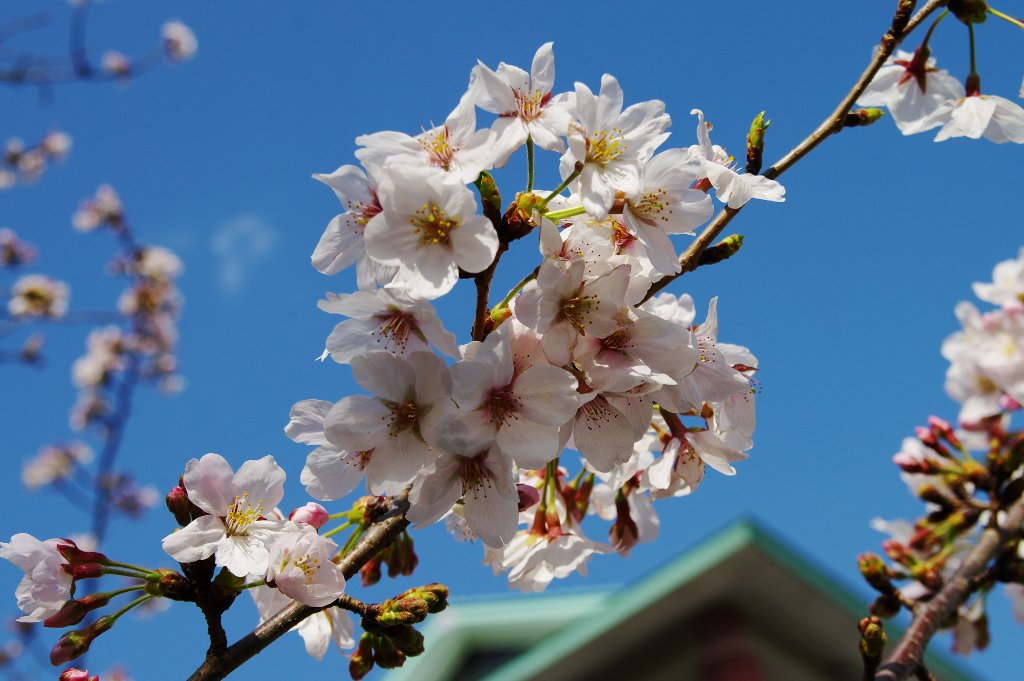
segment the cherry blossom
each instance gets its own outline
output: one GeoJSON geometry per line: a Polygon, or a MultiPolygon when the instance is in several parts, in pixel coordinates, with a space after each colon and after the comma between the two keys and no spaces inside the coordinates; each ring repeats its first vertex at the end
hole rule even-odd
{"type": "Polygon", "coordinates": [[[650,159],[653,152],[669,135],[664,131],[670,126],[670,118],[664,111],[664,102],[653,100],[635,104],[623,110],[623,94],[618,82],[613,76],[605,74],[602,78],[600,93],[596,96],[584,83],[576,83],[575,93],[578,122],[570,124],[568,132],[569,149],[562,158],[560,166],[563,178],[567,178],[578,164],[582,164],[579,180],[584,207],[589,215],[599,219],[607,215],[618,191],[630,197],[637,195],[641,188],[640,175],[641,167],[650,159]]]}
{"type": "Polygon", "coordinates": [[[334,404],[323,400],[305,400],[297,403],[292,407],[290,420],[285,429],[286,436],[297,442],[318,447],[307,456],[300,480],[309,495],[321,501],[331,501],[345,497],[355,489],[362,479],[365,466],[373,452],[352,452],[339,450],[327,440],[324,430],[324,421],[334,404]]]}
{"type": "Polygon", "coordinates": [[[704,122],[704,113],[699,109],[693,109],[690,114],[698,117],[697,135],[698,144],[690,147],[691,153],[701,160],[706,177],[714,188],[719,199],[730,208],[735,209],[741,207],[753,198],[776,202],[784,202],[785,188],[776,181],[768,179],[762,176],[736,172],[732,157],[721,146],[711,144],[709,132],[710,126],[704,122]]]}
{"type": "Polygon", "coordinates": [[[339,567],[331,559],[338,547],[332,540],[319,536],[314,527],[289,523],[270,548],[267,580],[275,585],[282,593],[295,600],[314,607],[323,607],[333,602],[344,592],[346,581],[339,567]]]}
{"type": "Polygon", "coordinates": [[[390,483],[397,485],[408,482],[429,462],[432,455],[429,444],[436,440],[448,411],[453,407],[451,400],[451,377],[448,368],[441,359],[429,352],[416,352],[403,359],[382,351],[374,351],[353,359],[351,364],[355,380],[374,397],[350,396],[337,403],[327,414],[324,422],[326,439],[338,449],[353,452],[373,452],[365,466],[368,484],[375,489],[381,484],[390,483]]]}
{"type": "Polygon", "coordinates": [[[973,283],[973,290],[976,296],[982,300],[1005,307],[1019,307],[1024,304],[1024,248],[1021,248],[1017,260],[1006,260],[997,264],[993,271],[993,283],[973,283]]]}
{"type": "Polygon", "coordinates": [[[58,550],[58,546],[68,540],[50,539],[41,541],[29,534],[19,533],[14,535],[9,543],[0,543],[0,557],[11,562],[25,573],[15,592],[19,608],[27,614],[17,618],[21,622],[41,622],[60,611],[70,597],[73,579],[66,560],[58,550]]]}
{"type": "Polygon", "coordinates": [[[512,538],[516,531],[518,498],[515,483],[512,460],[495,443],[472,436],[464,429],[457,428],[457,423],[451,425],[442,438],[438,456],[418,477],[410,494],[410,509],[406,515],[415,526],[422,527],[440,519],[461,499],[463,503],[462,515],[474,535],[490,547],[500,547],[512,538]]]}
{"type": "Polygon", "coordinates": [[[515,368],[512,346],[512,329],[511,325],[501,327],[473,350],[472,359],[459,362],[452,367],[453,395],[462,421],[476,434],[494,437],[501,449],[519,465],[529,468],[538,468],[557,456],[560,449],[559,428],[572,418],[578,407],[577,380],[565,369],[545,364],[536,364],[520,371],[515,368]]]}
{"type": "Polygon", "coordinates": [[[327,339],[326,350],[337,363],[345,364],[357,356],[373,350],[383,350],[402,356],[421,350],[428,350],[428,344],[450,357],[458,353],[455,335],[445,330],[433,306],[427,301],[412,299],[401,289],[385,289],[368,292],[357,292],[350,294],[327,294],[327,298],[318,302],[318,307],[325,312],[344,315],[352,318],[338,324],[327,339]]]}
{"type": "Polygon", "coordinates": [[[572,99],[569,95],[552,96],[555,72],[552,43],[548,42],[541,46],[535,54],[529,74],[517,67],[502,62],[494,72],[480,61],[470,75],[470,88],[477,106],[484,110],[499,115],[491,128],[496,134],[494,164],[499,167],[504,166],[510,155],[530,138],[540,147],[552,151],[563,152],[565,148],[561,138],[565,136],[574,114],[572,99]]]}
{"type": "Polygon", "coordinates": [[[69,289],[66,284],[41,274],[24,275],[17,280],[12,288],[12,294],[7,306],[10,314],[14,316],[31,317],[60,318],[66,313],[68,305],[69,289]]]}
{"type": "Polygon", "coordinates": [[[955,137],[967,137],[973,139],[985,138],[999,144],[1010,142],[1024,144],[1024,109],[1014,102],[996,95],[973,94],[946,102],[935,110],[923,123],[929,127],[942,126],[935,138],[936,143],[955,137]]]}
{"type": "Polygon", "coordinates": [[[449,174],[463,184],[474,182],[481,172],[493,166],[493,132],[489,130],[477,130],[473,97],[470,91],[446,119],[444,125],[432,128],[414,137],[396,131],[384,131],[358,137],[355,141],[364,148],[356,150],[356,156],[365,166],[393,166],[438,169],[449,174]]]}
{"type": "Polygon", "coordinates": [[[163,539],[163,549],[177,561],[187,563],[214,556],[216,564],[224,567],[237,576],[265,573],[268,567],[269,547],[285,527],[284,522],[265,518],[283,497],[284,472],[271,456],[244,462],[236,474],[222,456],[211,453],[187,462],[182,480],[190,501],[208,514],[195,519],[187,526],[163,539]]]}
{"type": "Polygon", "coordinates": [[[928,51],[920,49],[913,54],[899,50],[885,62],[857,102],[859,106],[870,107],[886,106],[899,130],[906,135],[922,132],[940,125],[938,121],[931,120],[931,114],[948,101],[964,97],[964,86],[946,71],[935,68],[935,59],[928,56],[928,51]]]}
{"type": "Polygon", "coordinates": [[[353,165],[343,165],[330,174],[313,174],[314,178],[332,188],[346,211],[331,220],[320,239],[311,257],[314,268],[324,274],[332,275],[352,265],[356,265],[358,286],[362,290],[371,289],[390,282],[398,268],[383,265],[375,261],[366,254],[364,238],[365,227],[382,209],[378,195],[380,171],[371,165],[366,173],[353,165]]]}
{"type": "MultiPolygon", "coordinates": [[[[340,650],[346,650],[355,647],[354,633],[355,623],[349,613],[339,607],[328,607],[305,619],[292,629],[302,637],[307,654],[321,661],[332,643],[340,650]]],[[[261,623],[266,621],[292,602],[290,598],[277,589],[266,587],[257,587],[249,590],[260,616],[261,623]]]]}
{"type": "Polygon", "coordinates": [[[457,180],[432,170],[396,166],[389,169],[388,175],[381,187],[382,210],[366,224],[365,243],[368,254],[381,263],[398,267],[398,271],[389,286],[404,286],[409,297],[430,299],[439,297],[452,289],[458,279],[460,269],[472,273],[480,272],[492,264],[498,245],[498,237],[489,220],[476,212],[476,204],[472,193],[457,180]]]}

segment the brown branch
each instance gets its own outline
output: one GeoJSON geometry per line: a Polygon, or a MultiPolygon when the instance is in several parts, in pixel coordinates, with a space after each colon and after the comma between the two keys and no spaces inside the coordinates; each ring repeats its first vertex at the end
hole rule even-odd
{"type": "MultiPolygon", "coordinates": [[[[258,626],[250,633],[224,650],[221,654],[209,658],[189,677],[187,681],[219,681],[264,649],[303,620],[319,612],[323,609],[294,602],[258,626]]],[[[391,508],[385,516],[371,525],[358,543],[338,564],[347,580],[351,579],[367,561],[390,544],[410,523],[405,517],[408,506],[407,493],[391,501],[391,508]]],[[[337,605],[350,609],[357,602],[342,596],[337,605]]]]}
{"type": "MultiPolygon", "coordinates": [[[[764,176],[770,179],[777,178],[833,134],[842,130],[846,116],[882,66],[906,36],[938,8],[946,4],[946,0],[929,0],[919,12],[902,27],[901,18],[907,10],[901,2],[892,26],[882,39],[875,51],[874,57],[851,89],[831,114],[807,137],[765,171],[764,176]]],[[[680,258],[681,271],[674,275],[663,278],[653,284],[644,298],[644,302],[663,289],[677,278],[697,267],[701,255],[740,211],[743,207],[734,209],[726,207],[711,221],[696,240],[692,242],[680,258]]]]}
{"type": "Polygon", "coordinates": [[[911,624],[891,654],[875,676],[875,681],[901,681],[908,678],[921,667],[925,649],[932,638],[939,629],[969,597],[977,583],[977,578],[984,573],[988,564],[998,553],[1008,540],[1017,536],[1024,521],[1024,497],[1018,499],[1010,506],[1004,519],[998,526],[984,530],[975,545],[966,556],[961,566],[936,596],[921,606],[915,613],[911,624]]]}

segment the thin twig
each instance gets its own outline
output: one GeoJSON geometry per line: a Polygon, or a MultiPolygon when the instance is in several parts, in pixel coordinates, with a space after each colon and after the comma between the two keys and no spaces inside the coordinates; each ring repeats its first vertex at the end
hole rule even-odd
{"type": "Polygon", "coordinates": [[[945,623],[968,598],[977,579],[1010,538],[1018,535],[1024,522],[1024,496],[1013,503],[998,527],[985,529],[974,546],[966,556],[961,566],[935,597],[920,606],[914,615],[913,620],[894,650],[875,676],[875,681],[901,681],[910,677],[921,665],[926,647],[939,628],[945,623]]]}
{"type": "MultiPolygon", "coordinates": [[[[778,177],[813,150],[826,139],[843,128],[844,119],[881,67],[907,35],[938,8],[946,4],[946,0],[930,0],[900,31],[896,25],[885,35],[876,49],[872,60],[851,89],[831,114],[808,136],[764,172],[766,178],[773,179],[778,177]]],[[[677,278],[695,269],[702,252],[707,249],[723,230],[742,209],[726,207],[712,220],[695,241],[691,243],[679,260],[681,271],[674,275],[665,277],[654,283],[644,297],[645,301],[663,289],[677,278]]]]}
{"type": "MultiPolygon", "coordinates": [[[[219,681],[272,643],[299,623],[324,609],[293,602],[237,642],[228,647],[219,655],[209,658],[189,677],[187,681],[219,681]]],[[[367,561],[389,545],[410,523],[405,517],[408,506],[407,493],[394,499],[389,514],[371,525],[356,546],[338,564],[347,580],[351,579],[367,561]]],[[[340,598],[338,605],[343,608],[351,605],[350,600],[340,598]]]]}

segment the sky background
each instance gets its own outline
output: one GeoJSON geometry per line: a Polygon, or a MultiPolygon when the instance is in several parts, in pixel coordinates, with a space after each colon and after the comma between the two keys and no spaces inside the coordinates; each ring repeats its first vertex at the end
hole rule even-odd
{"type": "MultiPolygon", "coordinates": [[[[310,397],[335,400],[358,391],[346,367],[313,361],[337,321],[314,306],[325,291],[353,291],[352,273],[326,278],[309,266],[309,255],[338,205],[332,192],[309,177],[352,162],[356,135],[387,129],[414,133],[444,119],[463,93],[476,60],[527,67],[541,42],[555,41],[556,93],[581,80],[596,90],[603,72],[618,77],[628,103],[661,98],[675,121],[667,147],[693,144],[696,106],[714,123],[713,139],[741,157],[749,119],[764,109],[772,120],[764,157],[777,158],[813,129],[852,85],[888,24],[894,3],[736,2],[587,3],[585,11],[569,3],[210,3],[197,0],[168,3],[103,2],[92,13],[88,44],[94,60],[108,48],[138,55],[156,42],[162,21],[178,17],[196,30],[200,48],[193,62],[158,69],[129,84],[70,85],[44,100],[32,89],[3,89],[0,134],[34,140],[55,126],[74,136],[72,154],[35,183],[0,194],[0,222],[39,247],[38,270],[70,283],[73,310],[111,310],[122,285],[104,274],[114,244],[110,234],[76,234],[69,221],[78,203],[105,182],[118,189],[140,241],[172,247],[186,263],[180,357],[188,388],[175,398],[141,390],[120,458],[145,482],[167,491],[190,458],[217,451],[234,464],[272,453],[289,474],[284,508],[308,500],[297,480],[308,448],[291,443],[282,433],[292,403],[310,397]]],[[[943,391],[942,339],[957,328],[952,307],[1021,246],[1021,148],[961,140],[934,144],[929,133],[906,139],[886,120],[871,128],[846,130],[783,176],[786,203],[750,205],[729,227],[747,238],[739,256],[686,276],[669,290],[692,293],[702,320],[710,297],[719,296],[720,340],[749,346],[761,361],[756,447],[730,480],[710,471],[697,495],[658,503],[662,526],[659,542],[637,547],[630,558],[596,557],[587,578],[572,578],[551,588],[593,588],[630,583],[741,516],[754,517],[870,601],[854,564],[858,552],[878,550],[881,537],[867,526],[872,517],[917,517],[921,506],[907,494],[889,458],[931,412],[955,419],[956,408],[943,391]]],[[[86,327],[49,328],[44,370],[0,365],[0,497],[6,501],[0,537],[23,531],[45,538],[83,531],[88,521],[56,495],[26,493],[19,482],[22,462],[47,442],[71,437],[66,415],[74,400],[69,364],[84,351],[86,327]]],[[[100,638],[89,657],[94,673],[122,660],[137,679],[184,679],[204,656],[205,630],[198,610],[177,604],[167,613],[100,638]]],[[[482,548],[455,544],[439,527],[415,533],[421,564],[412,582],[446,581],[456,598],[507,592],[505,581],[480,564],[482,548]]],[[[1013,98],[1020,87],[1020,32],[992,20],[978,31],[983,90],[1013,98]]],[[[107,552],[122,560],[155,566],[172,564],[159,545],[174,521],[158,506],[143,521],[115,520],[107,552]]],[[[994,636],[990,650],[964,662],[983,679],[1018,678],[1021,634],[1000,594],[989,599],[994,636]]],[[[245,668],[265,679],[282,672],[305,678],[340,678],[346,662],[333,651],[322,664],[304,657],[298,637],[289,635],[245,668]]],[[[66,3],[5,4],[0,21],[48,6],[56,23],[14,44],[58,53],[65,43],[66,3]]],[[[966,30],[947,20],[932,42],[939,64],[962,78],[967,70],[966,30]]],[[[524,239],[504,261],[493,290],[499,295],[537,263],[532,239],[524,239]]],[[[466,283],[439,305],[449,328],[467,341],[472,305],[466,283]]],[[[256,613],[244,597],[227,619],[234,640],[253,627],[256,613]]],[[[523,183],[525,162],[519,153],[501,176],[506,199],[523,183]]],[[[555,184],[558,155],[538,151],[538,186],[555,184]]],[[[3,609],[13,615],[17,570],[0,566],[0,592],[12,593],[3,609]]],[[[405,587],[386,582],[356,597],[380,601],[405,587]]]]}

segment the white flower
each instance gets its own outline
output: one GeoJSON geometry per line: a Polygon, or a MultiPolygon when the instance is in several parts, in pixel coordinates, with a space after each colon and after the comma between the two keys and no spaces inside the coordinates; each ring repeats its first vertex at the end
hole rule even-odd
{"type": "Polygon", "coordinates": [[[59,318],[64,315],[68,307],[69,289],[66,284],[41,274],[24,275],[17,280],[12,288],[12,295],[8,303],[8,311],[13,316],[59,318]]]}
{"type": "Polygon", "coordinates": [[[414,352],[407,358],[400,358],[382,351],[374,351],[356,358],[351,363],[353,374],[358,384],[374,396],[348,396],[332,407],[324,422],[326,439],[341,451],[373,452],[365,466],[368,485],[375,488],[384,483],[401,484],[410,481],[430,460],[430,444],[436,440],[446,413],[451,406],[451,376],[448,368],[440,358],[428,352],[414,352]]]}
{"type": "Polygon", "coordinates": [[[169,59],[176,62],[182,62],[192,57],[197,50],[197,40],[192,30],[185,24],[180,21],[173,20],[164,23],[161,29],[161,34],[165,52],[169,59]]]}
{"type": "Polygon", "coordinates": [[[700,158],[707,178],[715,189],[719,199],[733,209],[741,207],[753,198],[777,202],[784,202],[785,188],[776,181],[768,179],[763,176],[737,172],[734,168],[733,158],[720,146],[711,144],[709,133],[709,125],[705,123],[703,112],[698,109],[693,109],[690,114],[698,117],[697,135],[699,144],[690,147],[691,153],[700,158]]]}
{"type": "Polygon", "coordinates": [[[177,278],[183,270],[183,264],[173,251],[159,246],[147,246],[140,249],[136,255],[135,271],[145,278],[156,281],[167,281],[177,278]]]}
{"type": "Polygon", "coordinates": [[[589,335],[578,340],[575,356],[595,384],[607,391],[620,393],[628,391],[644,383],[650,386],[646,392],[677,382],[672,376],[688,376],[699,359],[698,351],[690,345],[690,334],[686,329],[642,310],[631,310],[619,317],[619,323],[611,333],[601,337],[589,335]]]}
{"type": "MultiPolygon", "coordinates": [[[[296,403],[291,409],[290,420],[285,429],[286,436],[297,442],[317,446],[307,457],[300,479],[309,495],[321,501],[331,501],[343,498],[353,491],[362,479],[365,466],[371,460],[372,452],[353,452],[340,450],[329,442],[324,433],[324,421],[334,404],[330,402],[319,400],[306,400],[296,403]]],[[[382,490],[373,490],[373,493],[387,493],[382,490]]]]}
{"type": "Polygon", "coordinates": [[[610,553],[611,547],[588,539],[576,525],[555,532],[553,536],[537,534],[528,530],[517,533],[515,537],[501,549],[488,548],[485,552],[485,563],[490,565],[496,575],[508,571],[509,586],[524,592],[539,592],[544,590],[553,579],[565,578],[574,573],[586,574],[586,564],[594,553],[610,553]]]}
{"type": "Polygon", "coordinates": [[[422,527],[441,519],[461,498],[464,503],[462,513],[471,531],[488,546],[500,547],[513,538],[516,532],[518,511],[518,495],[515,484],[512,461],[495,443],[470,436],[458,422],[450,423],[442,439],[438,458],[417,478],[409,498],[410,506],[407,517],[416,527],[422,527]]]}
{"type": "Polygon", "coordinates": [[[455,336],[444,329],[434,307],[429,302],[410,298],[400,289],[379,289],[374,292],[358,292],[350,294],[327,294],[327,298],[318,302],[318,307],[325,312],[344,315],[352,318],[338,324],[327,339],[326,348],[336,362],[343,364],[350,362],[354,357],[373,350],[384,350],[400,356],[406,356],[414,351],[427,350],[429,344],[448,356],[455,356],[458,352],[455,336]]]}
{"type": "Polygon", "coordinates": [[[478,436],[495,438],[502,451],[510,456],[520,466],[531,469],[540,468],[557,456],[560,450],[559,429],[574,416],[579,404],[576,379],[564,369],[547,364],[537,364],[517,370],[513,357],[511,325],[503,325],[474,349],[472,357],[452,366],[453,398],[458,406],[460,419],[478,436]]]}
{"type": "Polygon", "coordinates": [[[569,362],[578,337],[584,335],[607,336],[617,328],[616,316],[623,305],[630,274],[629,266],[619,266],[592,281],[584,281],[585,263],[576,259],[564,267],[552,260],[545,260],[540,267],[535,286],[528,288],[515,301],[515,315],[525,325],[541,333],[544,353],[553,365],[562,366],[569,362]]]}
{"type": "Polygon", "coordinates": [[[500,63],[495,73],[480,61],[471,73],[470,84],[477,106],[484,110],[499,115],[491,129],[496,133],[494,162],[499,168],[506,163],[510,155],[530,138],[541,148],[559,152],[565,151],[561,137],[565,136],[573,116],[572,98],[567,95],[551,97],[555,73],[552,42],[541,45],[534,56],[530,73],[511,65],[500,63]]]}
{"type": "Polygon", "coordinates": [[[604,74],[600,91],[596,97],[585,84],[575,83],[578,124],[570,124],[568,133],[569,149],[560,161],[562,177],[567,177],[578,163],[583,164],[579,181],[584,207],[589,215],[599,219],[605,217],[612,206],[617,191],[632,197],[640,191],[640,169],[650,158],[653,152],[669,135],[665,131],[670,124],[670,118],[664,111],[664,102],[654,100],[635,104],[623,110],[623,94],[618,82],[612,75],[604,74]]]}
{"type": "Polygon", "coordinates": [[[449,174],[463,184],[475,182],[482,171],[491,168],[493,164],[493,132],[489,130],[476,130],[475,110],[471,93],[467,93],[447,118],[444,125],[433,128],[413,137],[401,132],[384,131],[358,137],[354,141],[363,148],[356,151],[356,157],[365,165],[438,169],[449,174]]]}
{"type": "Polygon", "coordinates": [[[379,262],[400,268],[390,286],[405,286],[410,297],[433,299],[445,294],[453,288],[458,279],[460,269],[470,273],[477,273],[487,268],[493,260],[498,246],[498,235],[489,220],[476,212],[476,204],[472,193],[457,180],[434,171],[395,166],[390,169],[387,180],[382,185],[381,199],[383,210],[366,224],[365,239],[367,253],[379,262]]]}
{"type": "Polygon", "coordinates": [[[199,561],[213,555],[217,565],[223,566],[236,576],[265,573],[268,567],[269,546],[284,528],[284,522],[264,518],[283,498],[284,472],[269,455],[257,460],[245,461],[236,474],[222,456],[211,453],[187,462],[182,481],[191,502],[210,515],[201,516],[182,529],[164,538],[162,547],[174,559],[184,563],[199,561]]]}
{"type": "Polygon", "coordinates": [[[728,447],[717,438],[714,433],[704,430],[690,430],[682,437],[673,437],[665,447],[662,457],[646,470],[645,479],[651,490],[652,500],[673,496],[685,496],[695,491],[704,477],[705,464],[725,475],[731,476],[737,473],[730,463],[747,458],[745,454],[728,447]]]}
{"type": "Polygon", "coordinates": [[[92,462],[93,456],[93,450],[86,444],[79,441],[59,445],[50,445],[41,449],[37,456],[25,463],[22,469],[22,481],[27,489],[34,490],[46,485],[62,482],[71,475],[79,464],[92,462]]]}
{"type": "Polygon", "coordinates": [[[339,567],[331,560],[338,547],[332,540],[319,536],[313,527],[289,523],[290,527],[274,542],[270,549],[267,577],[282,593],[295,600],[314,607],[323,607],[333,602],[344,592],[346,581],[339,567]]]}
{"type": "MultiPolygon", "coordinates": [[[[322,661],[332,641],[339,650],[351,649],[355,646],[354,634],[355,630],[355,623],[348,612],[338,607],[329,607],[305,619],[293,628],[303,639],[306,652],[315,659],[322,661]]],[[[267,587],[256,587],[248,590],[257,606],[261,623],[271,618],[292,602],[289,598],[279,590],[267,587]]]]}
{"type": "Polygon", "coordinates": [[[27,614],[17,619],[22,622],[41,622],[59,611],[70,597],[73,576],[67,568],[67,562],[56,548],[62,541],[57,539],[39,540],[28,534],[20,533],[14,535],[9,543],[0,543],[0,557],[10,561],[25,573],[15,592],[19,608],[27,614]]]}
{"type": "Polygon", "coordinates": [[[329,174],[313,174],[314,178],[331,187],[346,211],[331,220],[320,239],[311,257],[313,267],[323,274],[332,275],[356,263],[358,285],[361,290],[372,289],[391,280],[398,268],[383,265],[375,261],[367,255],[364,240],[364,230],[369,221],[382,210],[378,196],[379,172],[371,165],[368,175],[356,166],[344,165],[329,174]]]}
{"type": "Polygon", "coordinates": [[[1024,248],[1021,248],[1017,260],[1008,260],[998,263],[993,270],[993,283],[973,283],[973,290],[976,296],[984,301],[1005,307],[1018,307],[1024,304],[1024,248]]]}
{"type": "Polygon", "coordinates": [[[109,185],[104,184],[98,188],[94,198],[83,201],[72,217],[73,226],[80,231],[92,231],[105,225],[119,225],[123,218],[123,205],[116,191],[109,185]]]}
{"type": "Polygon", "coordinates": [[[694,228],[704,223],[714,211],[711,200],[706,193],[690,188],[702,175],[702,166],[688,150],[674,149],[657,154],[643,167],[640,188],[636,195],[627,197],[623,212],[626,223],[639,240],[656,270],[666,275],[676,274],[680,269],[669,234],[692,234],[694,228]]]}
{"type": "Polygon", "coordinates": [[[706,320],[694,332],[693,336],[699,353],[693,366],[683,367],[675,385],[668,385],[651,397],[672,411],[681,413],[700,408],[703,402],[717,402],[726,400],[729,396],[749,389],[749,379],[742,373],[737,371],[717,347],[718,326],[717,309],[717,296],[710,301],[706,320]]]}
{"type": "Polygon", "coordinates": [[[880,69],[857,102],[859,106],[870,107],[884,106],[888,108],[899,130],[906,135],[922,132],[940,125],[938,121],[929,120],[930,115],[948,100],[956,100],[964,96],[964,88],[960,81],[949,75],[947,71],[936,69],[934,58],[922,59],[920,55],[898,50],[880,69]]]}
{"type": "Polygon", "coordinates": [[[948,101],[933,112],[924,122],[930,126],[943,125],[934,139],[938,142],[954,137],[965,137],[976,139],[983,137],[1000,144],[1008,142],[1024,144],[1024,109],[1010,100],[994,95],[977,94],[948,101]]]}

